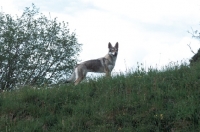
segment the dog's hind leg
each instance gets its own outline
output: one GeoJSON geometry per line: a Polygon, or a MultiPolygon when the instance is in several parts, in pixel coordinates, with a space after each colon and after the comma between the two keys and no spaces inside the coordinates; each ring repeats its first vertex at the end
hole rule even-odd
{"type": "Polygon", "coordinates": [[[75,82],[74,84],[76,85],[80,83],[83,79],[83,77],[79,77],[75,82]]]}
{"type": "Polygon", "coordinates": [[[80,83],[85,77],[87,72],[84,72],[83,69],[76,68],[75,71],[76,79],[74,83],[76,85],[80,83]]]}

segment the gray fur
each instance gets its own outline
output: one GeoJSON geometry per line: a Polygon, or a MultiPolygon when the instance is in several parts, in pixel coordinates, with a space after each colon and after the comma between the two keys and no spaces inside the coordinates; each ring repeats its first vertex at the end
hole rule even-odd
{"type": "Polygon", "coordinates": [[[87,72],[105,73],[106,73],[106,76],[110,76],[113,69],[114,68],[117,57],[118,51],[118,41],[114,47],[113,47],[110,42],[108,45],[109,51],[107,55],[103,57],[98,59],[89,60],[76,65],[74,71],[69,79],[66,80],[66,83],[73,82],[74,82],[76,86],[79,83],[86,77],[87,72]]]}

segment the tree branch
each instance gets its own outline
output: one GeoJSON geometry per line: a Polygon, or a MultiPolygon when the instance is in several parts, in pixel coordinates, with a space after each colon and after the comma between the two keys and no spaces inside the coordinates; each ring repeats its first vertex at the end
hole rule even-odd
{"type": "Polygon", "coordinates": [[[191,44],[187,44],[193,54],[195,54],[190,45],[191,44]]]}

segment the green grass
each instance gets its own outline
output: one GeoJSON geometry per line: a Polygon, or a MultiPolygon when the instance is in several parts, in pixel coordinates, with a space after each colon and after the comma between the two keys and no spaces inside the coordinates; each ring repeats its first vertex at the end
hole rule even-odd
{"type": "Polygon", "coordinates": [[[77,86],[69,85],[54,86],[53,88],[40,87],[40,89],[35,89],[30,86],[8,92],[0,93],[0,132],[42,132],[46,131],[51,132],[59,131],[68,132],[72,131],[91,132],[127,131],[144,132],[168,132],[200,131],[200,64],[197,64],[192,67],[180,65],[167,66],[161,70],[150,68],[147,73],[142,67],[135,71],[131,71],[127,74],[120,74],[112,78],[98,78],[84,82],[77,86]]]}

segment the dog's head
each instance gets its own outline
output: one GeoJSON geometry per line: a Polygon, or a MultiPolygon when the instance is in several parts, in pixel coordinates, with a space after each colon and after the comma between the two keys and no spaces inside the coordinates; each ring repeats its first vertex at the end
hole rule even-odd
{"type": "Polygon", "coordinates": [[[113,47],[111,43],[109,42],[108,46],[109,50],[109,53],[108,54],[112,56],[115,56],[116,57],[118,53],[118,42],[116,43],[114,47],[113,47]]]}

